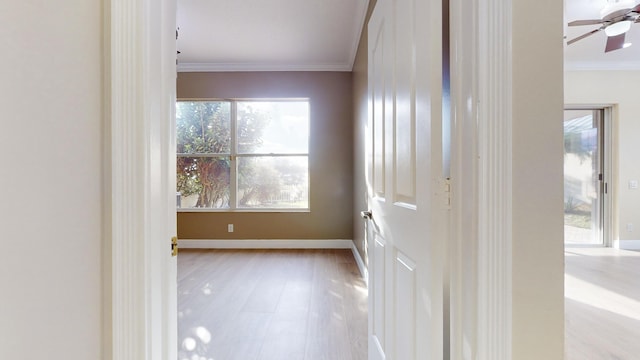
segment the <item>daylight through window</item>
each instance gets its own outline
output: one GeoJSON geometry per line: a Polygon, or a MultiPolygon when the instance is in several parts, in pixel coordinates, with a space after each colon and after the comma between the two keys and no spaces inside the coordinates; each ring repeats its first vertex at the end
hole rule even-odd
{"type": "Polygon", "coordinates": [[[309,100],[280,100],[178,101],[176,109],[177,141],[177,183],[178,209],[219,209],[223,210],[238,209],[309,209],[308,143],[309,137],[309,100]]]}

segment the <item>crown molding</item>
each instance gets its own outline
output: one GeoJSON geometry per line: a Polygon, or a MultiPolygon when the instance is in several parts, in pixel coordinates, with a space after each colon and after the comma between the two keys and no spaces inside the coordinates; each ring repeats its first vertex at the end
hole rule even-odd
{"type": "Polygon", "coordinates": [[[640,70],[640,61],[618,61],[614,62],[610,61],[605,62],[603,61],[565,61],[564,68],[565,71],[619,71],[640,70]]]}
{"type": "Polygon", "coordinates": [[[352,69],[352,64],[268,64],[246,63],[179,63],[177,67],[178,72],[246,72],[273,71],[320,71],[343,72],[350,72],[352,69]]]}
{"type": "Polygon", "coordinates": [[[357,20],[353,22],[354,29],[353,32],[356,36],[352,40],[349,56],[349,72],[353,67],[362,35],[363,34],[367,19],[366,20],[370,1],[369,0],[365,0],[360,3],[364,8],[360,9],[359,13],[361,16],[357,18],[357,20]]]}

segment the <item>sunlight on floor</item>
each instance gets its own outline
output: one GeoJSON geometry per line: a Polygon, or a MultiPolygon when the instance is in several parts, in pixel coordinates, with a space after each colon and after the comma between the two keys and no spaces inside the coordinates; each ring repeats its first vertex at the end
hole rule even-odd
{"type": "Polygon", "coordinates": [[[640,301],[627,297],[586,281],[577,278],[565,273],[565,298],[573,300],[599,309],[604,310],[634,319],[640,320],[640,301]]]}
{"type": "Polygon", "coordinates": [[[602,360],[606,359],[627,360],[637,359],[640,352],[640,344],[637,340],[640,336],[640,276],[640,252],[636,252],[602,247],[588,247],[573,246],[565,248],[565,355],[567,360],[602,360]]]}

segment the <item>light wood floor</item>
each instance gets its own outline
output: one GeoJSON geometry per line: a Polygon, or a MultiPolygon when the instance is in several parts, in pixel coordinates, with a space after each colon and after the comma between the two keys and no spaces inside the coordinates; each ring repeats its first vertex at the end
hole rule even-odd
{"type": "Polygon", "coordinates": [[[178,315],[179,359],[218,360],[365,360],[367,356],[367,291],[350,250],[181,250],[178,259],[178,315]]]}
{"type": "Polygon", "coordinates": [[[565,351],[567,360],[631,360],[640,359],[640,252],[625,251],[608,248],[565,248],[565,273],[565,351]]]}

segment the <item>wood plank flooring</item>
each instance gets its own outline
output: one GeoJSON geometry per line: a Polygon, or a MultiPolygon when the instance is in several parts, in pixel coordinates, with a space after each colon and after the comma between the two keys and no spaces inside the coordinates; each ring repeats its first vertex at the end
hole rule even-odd
{"type": "Polygon", "coordinates": [[[565,248],[565,360],[631,360],[640,359],[640,252],[627,251],[608,248],[565,248]]]}
{"type": "Polygon", "coordinates": [[[367,290],[350,250],[181,250],[178,259],[178,336],[179,360],[363,360],[367,359],[367,290]]]}

